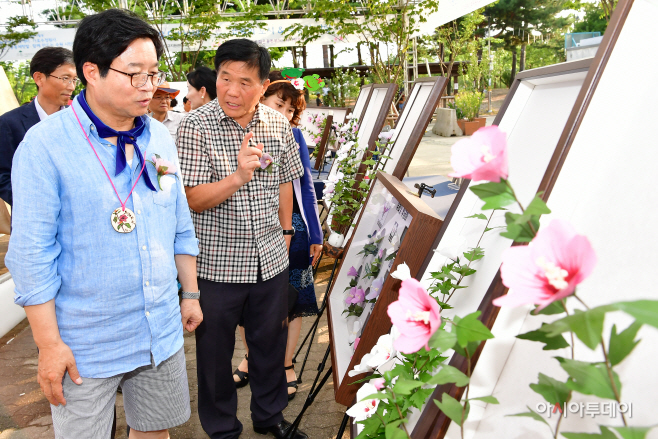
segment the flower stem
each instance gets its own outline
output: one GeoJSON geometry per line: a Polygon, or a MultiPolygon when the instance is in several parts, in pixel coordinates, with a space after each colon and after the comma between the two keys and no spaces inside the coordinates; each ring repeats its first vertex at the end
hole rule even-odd
{"type": "MultiPolygon", "coordinates": [[[[556,439],[558,438],[560,426],[562,421],[563,417],[561,414],[559,417],[558,415],[558,421],[556,425],[554,436],[554,439],[556,439]]],[[[565,408],[566,410],[566,406],[565,404],[565,408]]]]}
{"type": "Polygon", "coordinates": [[[462,407],[461,423],[460,428],[461,434],[461,438],[464,439],[464,428],[466,413],[466,406],[468,403],[469,392],[470,388],[471,368],[471,360],[470,355],[468,351],[468,347],[464,347],[465,352],[467,361],[467,376],[469,377],[469,381],[466,386],[465,395],[464,401],[465,400],[464,404],[462,407]]]}
{"type": "MultiPolygon", "coordinates": [[[[574,335],[573,331],[570,331],[571,341],[571,359],[574,360],[575,354],[575,344],[574,335]]],[[[567,300],[563,299],[559,302],[561,302],[564,308],[566,314],[569,315],[569,312],[566,305],[566,301],[567,300]]]]}
{"type": "Polygon", "coordinates": [[[575,297],[585,308],[589,310],[590,309],[588,305],[581,299],[575,294],[575,292],[574,291],[573,297],[575,297]]]}
{"type": "MultiPolygon", "coordinates": [[[[401,412],[400,408],[397,403],[397,399],[395,393],[391,390],[392,395],[394,400],[393,404],[394,404],[399,416],[400,420],[404,421],[405,418],[403,416],[401,412]]],[[[405,433],[409,439],[411,439],[411,437],[408,431],[407,430],[406,425],[402,421],[401,424],[405,433]]]]}
{"type": "MultiPolygon", "coordinates": [[[[611,363],[608,356],[606,349],[605,344],[603,340],[601,340],[601,345],[604,358],[605,362],[606,369],[611,385],[616,400],[618,404],[621,404],[621,400],[619,391],[615,382],[611,363]]],[[[620,412],[624,426],[628,426],[624,413],[620,412]]]]}
{"type": "MultiPolygon", "coordinates": [[[[480,244],[483,237],[487,230],[494,213],[495,213],[495,209],[494,209],[489,217],[481,235],[477,243],[475,248],[478,248],[480,244]]],[[[447,300],[444,300],[445,303],[449,303],[448,302],[456,291],[457,290],[456,286],[459,286],[461,282],[464,278],[465,276],[461,275],[455,287],[451,292],[447,300]]],[[[469,261],[467,268],[470,268],[472,261],[469,261]]]]}
{"type": "MultiPolygon", "coordinates": [[[[502,179],[508,187],[510,190],[517,204],[520,208],[523,214],[525,211],[525,209],[518,198],[513,188],[507,179],[502,179]]],[[[534,236],[536,236],[537,232],[534,227],[531,220],[530,219],[527,223],[531,230],[534,236]]]]}

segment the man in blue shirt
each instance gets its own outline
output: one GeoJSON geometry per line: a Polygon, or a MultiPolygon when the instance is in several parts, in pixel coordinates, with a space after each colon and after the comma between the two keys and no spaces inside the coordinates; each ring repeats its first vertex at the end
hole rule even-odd
{"type": "Polygon", "coordinates": [[[185,422],[190,417],[189,395],[183,347],[183,327],[192,332],[202,320],[196,274],[198,247],[180,175],[175,146],[166,127],[145,115],[154,90],[165,78],[157,67],[163,48],[158,32],[133,14],[120,10],[110,10],[82,19],[72,46],[77,73],[86,88],[70,107],[51,116],[29,131],[16,151],[12,170],[13,202],[13,228],[6,263],[16,283],[16,303],[25,308],[39,352],[38,382],[51,404],[56,438],[107,438],[110,434],[116,390],[121,385],[131,438],[168,438],[167,429],[185,422]],[[179,306],[177,274],[184,292],[179,306]]]}

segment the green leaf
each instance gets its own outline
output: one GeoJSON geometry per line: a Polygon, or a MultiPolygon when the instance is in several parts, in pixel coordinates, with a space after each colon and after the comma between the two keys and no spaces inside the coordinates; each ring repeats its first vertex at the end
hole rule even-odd
{"type": "Polygon", "coordinates": [[[527,221],[521,224],[516,224],[516,219],[520,217],[520,214],[515,214],[510,212],[506,212],[505,216],[507,227],[507,231],[500,233],[500,236],[514,240],[516,242],[531,242],[534,238],[535,232],[539,230],[539,220],[534,216],[530,221],[532,224],[535,231],[534,233],[527,221]]]}
{"type": "Polygon", "coordinates": [[[457,337],[458,343],[462,348],[466,347],[469,342],[477,342],[494,338],[494,336],[488,328],[477,319],[481,313],[479,310],[462,318],[455,316],[454,319],[454,326],[457,337]]]}
{"type": "Polygon", "coordinates": [[[615,431],[621,435],[623,439],[644,439],[649,431],[654,428],[653,426],[651,427],[612,427],[615,431]]]}
{"type": "Polygon", "coordinates": [[[402,420],[398,420],[387,424],[385,428],[385,438],[388,439],[400,438],[402,436],[399,436],[396,432],[400,432],[404,435],[402,437],[406,436],[403,431],[398,428],[402,420]]]}
{"type": "Polygon", "coordinates": [[[526,406],[527,407],[529,411],[521,413],[509,415],[506,416],[513,417],[529,417],[533,419],[541,422],[547,425],[548,426],[549,425],[547,421],[540,415],[532,410],[530,407],[526,406]]]}
{"type": "Polygon", "coordinates": [[[480,213],[465,217],[468,218],[475,218],[485,220],[489,219],[484,215],[485,214],[480,213]]]}
{"type": "Polygon", "coordinates": [[[478,260],[484,257],[484,252],[482,248],[478,247],[477,247],[475,248],[474,248],[470,251],[464,253],[464,256],[467,260],[471,262],[477,260],[478,260]]]}
{"type": "Polygon", "coordinates": [[[468,352],[468,354],[471,358],[473,356],[480,345],[480,341],[473,341],[475,342],[471,342],[465,347],[467,348],[462,348],[457,342],[453,348],[455,352],[464,357],[466,357],[466,352],[468,352]]]}
{"type": "Polygon", "coordinates": [[[563,348],[571,346],[561,334],[551,337],[550,338],[544,329],[547,324],[542,324],[542,326],[540,329],[517,335],[517,338],[527,340],[541,342],[545,344],[542,350],[554,350],[563,348]]]}
{"type": "Polygon", "coordinates": [[[479,400],[489,404],[499,404],[499,402],[495,397],[491,396],[483,396],[485,397],[470,398],[469,401],[479,400]]]}
{"type": "Polygon", "coordinates": [[[537,308],[539,308],[539,304],[535,309],[534,314],[539,315],[553,315],[558,314],[565,313],[564,307],[561,301],[555,301],[541,310],[540,311],[536,311],[537,308]]]}
{"type": "Polygon", "coordinates": [[[403,395],[407,395],[411,394],[413,390],[422,386],[423,384],[422,382],[413,380],[406,379],[402,377],[399,377],[394,386],[393,391],[396,394],[403,395]]]}
{"type": "MultiPolygon", "coordinates": [[[[561,367],[569,374],[570,378],[566,383],[567,387],[572,390],[587,395],[594,395],[606,399],[615,399],[615,395],[606,369],[604,365],[600,363],[596,364],[556,357],[559,362],[561,367]]],[[[621,385],[618,375],[613,371],[613,376],[618,391],[621,392],[621,385]]]]}
{"type": "Polygon", "coordinates": [[[640,301],[628,302],[622,302],[611,305],[618,309],[625,312],[635,318],[638,322],[658,328],[658,301],[648,300],[638,300],[640,301]]]}
{"type": "Polygon", "coordinates": [[[428,389],[420,389],[410,396],[409,399],[410,403],[416,408],[421,409],[427,400],[434,391],[434,388],[428,389]]]}
{"type": "MultiPolygon", "coordinates": [[[[462,418],[462,412],[463,408],[459,401],[458,401],[447,393],[444,393],[443,396],[442,401],[434,400],[434,402],[444,414],[450,418],[454,422],[461,426],[463,421],[462,418]]],[[[467,418],[468,413],[466,413],[467,418]]]]}
{"type": "Polygon", "coordinates": [[[600,343],[602,338],[603,325],[606,311],[610,310],[610,306],[594,308],[586,311],[576,310],[574,314],[568,316],[546,325],[542,325],[542,330],[546,332],[549,337],[553,337],[568,331],[573,331],[578,338],[593,351],[600,343]]]}
{"type": "Polygon", "coordinates": [[[487,210],[500,208],[511,204],[515,202],[515,199],[508,185],[504,182],[496,183],[490,182],[469,187],[471,191],[485,203],[481,210],[487,210]]]}
{"type": "Polygon", "coordinates": [[[538,220],[542,214],[547,214],[552,213],[546,204],[540,197],[541,194],[537,194],[526,208],[522,215],[519,216],[514,222],[519,225],[526,222],[536,218],[538,220]]]}
{"type": "Polygon", "coordinates": [[[611,331],[608,356],[612,366],[614,366],[622,362],[632,351],[639,342],[641,340],[634,340],[635,336],[643,324],[636,321],[618,335],[616,325],[613,325],[611,331]]]}
{"type": "Polygon", "coordinates": [[[607,427],[603,426],[599,426],[601,434],[595,433],[591,434],[587,433],[570,433],[566,432],[561,434],[568,439],[618,439],[616,435],[607,427]]]}
{"type": "Polygon", "coordinates": [[[530,384],[530,388],[537,393],[543,396],[545,400],[554,406],[557,402],[562,406],[570,400],[571,391],[566,384],[543,374],[539,372],[538,383],[534,384],[530,384]]]}
{"type": "Polygon", "coordinates": [[[462,372],[458,369],[452,366],[448,365],[444,365],[439,372],[430,379],[426,384],[433,384],[440,385],[448,383],[453,383],[460,387],[466,386],[469,382],[469,377],[462,372]]]}
{"type": "Polygon", "coordinates": [[[452,349],[457,341],[457,337],[454,333],[446,331],[445,329],[438,329],[431,337],[428,343],[431,348],[434,348],[442,352],[452,349]]]}

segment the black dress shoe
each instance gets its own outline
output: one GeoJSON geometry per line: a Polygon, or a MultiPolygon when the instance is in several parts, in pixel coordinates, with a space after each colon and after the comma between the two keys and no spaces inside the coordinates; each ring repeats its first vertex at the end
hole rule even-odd
{"type": "MultiPolygon", "coordinates": [[[[264,434],[271,433],[278,439],[284,439],[292,425],[292,424],[285,420],[275,425],[268,427],[261,427],[253,426],[255,432],[259,434],[264,434]]],[[[305,433],[298,429],[297,430],[292,439],[308,439],[308,437],[305,433]]]]}

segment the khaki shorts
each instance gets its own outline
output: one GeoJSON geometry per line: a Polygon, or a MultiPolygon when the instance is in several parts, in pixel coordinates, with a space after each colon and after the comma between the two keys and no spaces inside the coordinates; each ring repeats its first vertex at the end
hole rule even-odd
{"type": "Polygon", "coordinates": [[[52,415],[56,439],[110,439],[117,388],[121,385],[123,395],[127,424],[133,429],[140,431],[155,431],[168,429],[186,422],[190,416],[190,401],[184,351],[182,347],[179,351],[156,367],[152,365],[141,367],[131,372],[107,378],[83,378],[83,384],[79,386],[72,382],[67,373],[63,381],[63,392],[67,402],[66,406],[51,406],[52,415]]]}

